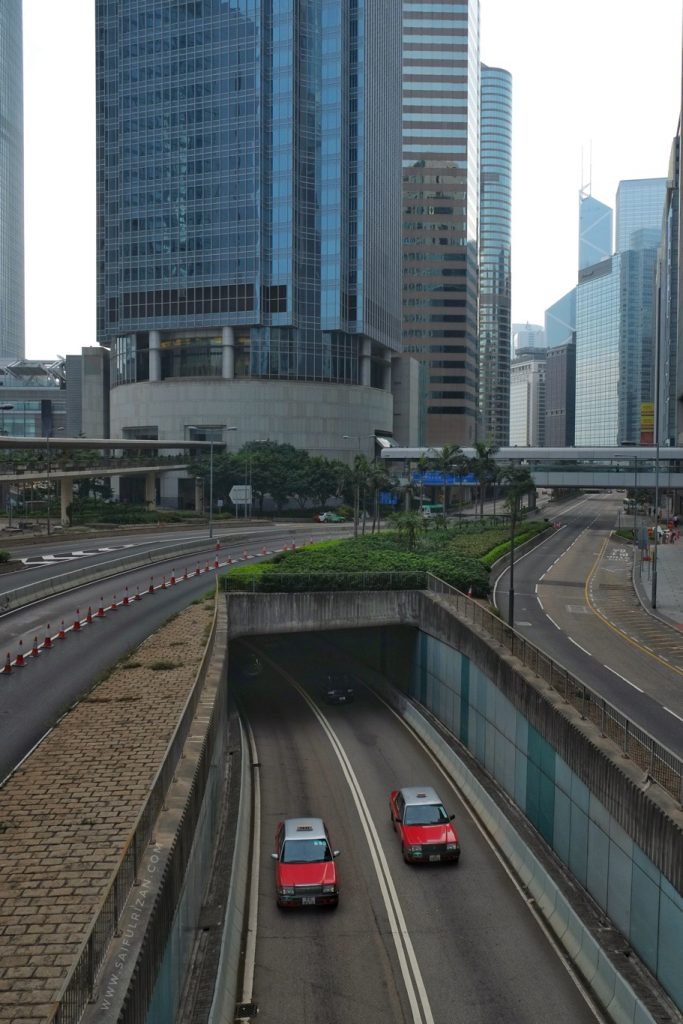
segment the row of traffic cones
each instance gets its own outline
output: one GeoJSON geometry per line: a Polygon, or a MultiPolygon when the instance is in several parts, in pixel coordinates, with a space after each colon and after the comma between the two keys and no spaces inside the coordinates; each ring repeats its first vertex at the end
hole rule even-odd
{"type": "MultiPolygon", "coordinates": [[[[29,657],[39,657],[41,647],[46,650],[54,646],[53,639],[63,640],[67,637],[63,619],[60,628],[54,639],[50,632],[50,623],[47,624],[47,630],[43,643],[39,645],[37,635],[34,639],[29,657]]],[[[6,659],[0,674],[10,674],[13,667],[24,667],[27,663],[23,650],[23,641],[19,640],[19,652],[12,663],[10,652],[6,653],[6,659]]],[[[88,607],[85,623],[91,624],[94,618],[104,618],[107,614],[102,596],[97,611],[93,614],[92,605],[88,607]]],[[[133,598],[129,597],[129,591],[127,585],[120,604],[127,606],[133,601],[141,601],[139,586],[133,598]]],[[[168,584],[164,575],[159,589],[167,589],[167,586],[174,586],[177,582],[175,569],[172,569],[168,584]]],[[[80,608],[76,608],[76,617],[71,628],[73,632],[79,632],[82,627],[80,608]]],[[[203,572],[207,573],[211,571],[208,560],[203,571],[197,561],[194,575],[198,576],[203,572]]],[[[217,542],[213,566],[214,570],[219,567],[218,553],[220,549],[220,542],[217,542]]],[[[118,610],[117,594],[114,594],[109,610],[113,612],[118,610]]],[[[153,594],[155,590],[154,577],[151,576],[147,592],[153,594]]],[[[242,557],[243,561],[253,557],[245,548],[242,557]]],[[[182,580],[188,580],[188,570],[185,566],[182,580]]],[[[233,559],[229,556],[225,561],[230,567],[233,563],[233,559]]],[[[264,545],[261,550],[261,555],[268,554],[264,545]]],[[[296,545],[292,542],[291,549],[295,550],[296,545]]]]}

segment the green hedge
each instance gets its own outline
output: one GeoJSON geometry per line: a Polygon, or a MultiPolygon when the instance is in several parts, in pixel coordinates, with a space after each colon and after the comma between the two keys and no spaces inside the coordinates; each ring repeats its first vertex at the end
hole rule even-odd
{"type": "MultiPolygon", "coordinates": [[[[298,592],[318,590],[393,589],[424,589],[428,571],[465,593],[471,588],[474,597],[486,598],[489,592],[489,564],[509,549],[509,529],[505,527],[467,524],[465,528],[456,527],[447,531],[431,531],[414,552],[401,547],[398,534],[394,531],[348,539],[322,541],[309,548],[278,553],[266,562],[238,566],[220,578],[225,591],[298,592]]],[[[516,545],[548,528],[548,523],[525,523],[516,539],[516,545]]]]}

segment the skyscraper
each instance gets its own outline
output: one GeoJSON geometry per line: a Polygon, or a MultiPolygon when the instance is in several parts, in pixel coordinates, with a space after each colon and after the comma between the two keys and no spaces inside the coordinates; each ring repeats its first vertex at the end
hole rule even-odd
{"type": "Polygon", "coordinates": [[[573,288],[545,310],[545,343],[548,348],[567,344],[575,341],[576,319],[576,288],[573,288]]]}
{"type": "Polygon", "coordinates": [[[22,0],[4,0],[0,5],[0,120],[2,127],[0,134],[0,358],[22,359],[25,352],[24,312],[24,233],[23,210],[23,115],[22,0]]]}
{"type": "Polygon", "coordinates": [[[619,424],[621,297],[620,254],[615,255],[580,272],[577,293],[576,373],[575,445],[580,446],[613,446],[620,443],[619,424]]]}
{"type": "Polygon", "coordinates": [[[510,446],[529,447],[542,447],[545,443],[545,392],[546,350],[539,348],[521,349],[511,363],[510,396],[510,429],[509,442],[510,446]]]}
{"type": "Polygon", "coordinates": [[[478,399],[477,247],[479,194],[479,119],[480,81],[478,0],[412,0],[403,4],[403,337],[405,351],[428,364],[425,443],[432,446],[447,443],[471,444],[477,437],[478,399]]]}
{"type": "Polygon", "coordinates": [[[400,16],[400,0],[236,0],[172,5],[165,0],[97,0],[98,264],[98,340],[112,349],[111,418],[114,435],[227,440],[226,426],[238,427],[236,443],[264,437],[334,454],[374,453],[370,434],[392,430],[391,355],[400,350],[400,16]]]}
{"type": "Polygon", "coordinates": [[[656,238],[655,247],[660,237],[667,182],[667,178],[650,178],[648,179],[632,179],[620,181],[617,191],[616,204],[616,251],[620,252],[636,248],[642,248],[642,243],[635,237],[637,232],[648,229],[655,233],[656,238]]]}
{"type": "Polygon", "coordinates": [[[602,261],[612,254],[612,244],[613,214],[612,209],[585,192],[581,192],[579,199],[579,271],[602,261]]]}
{"type": "Polygon", "coordinates": [[[479,294],[479,437],[498,447],[507,446],[509,438],[511,294],[511,161],[512,139],[512,79],[508,71],[482,65],[481,92],[479,294]]]}

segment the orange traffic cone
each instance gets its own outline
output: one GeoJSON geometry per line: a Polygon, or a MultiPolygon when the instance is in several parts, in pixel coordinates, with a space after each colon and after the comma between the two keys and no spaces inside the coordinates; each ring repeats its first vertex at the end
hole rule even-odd
{"type": "Polygon", "coordinates": [[[196,564],[195,575],[196,576],[200,575],[201,572],[198,561],[196,564]]]}
{"type": "Polygon", "coordinates": [[[117,610],[118,606],[116,598],[116,594],[114,594],[113,597],[112,603],[110,607],[110,610],[115,611],[117,610]]]}
{"type": "Polygon", "coordinates": [[[150,579],[150,583],[148,589],[148,593],[152,594],[154,593],[153,576],[151,576],[150,579]]]}
{"type": "Polygon", "coordinates": [[[65,635],[64,620],[62,619],[61,621],[61,625],[58,634],[58,639],[65,639],[65,635]]]}
{"type": "Polygon", "coordinates": [[[6,660],[2,672],[4,674],[9,674],[12,670],[10,656],[9,651],[6,656],[6,660]]]}
{"type": "Polygon", "coordinates": [[[80,610],[78,607],[76,610],[76,616],[73,625],[73,630],[78,632],[81,628],[80,615],[80,610]]]}
{"type": "Polygon", "coordinates": [[[209,573],[209,564],[207,560],[205,568],[205,572],[209,573]]]}
{"type": "Polygon", "coordinates": [[[164,576],[163,575],[162,580],[161,589],[166,589],[166,577],[164,576]]]}
{"type": "Polygon", "coordinates": [[[43,645],[44,649],[48,649],[53,646],[52,641],[50,633],[50,625],[48,622],[47,627],[47,632],[44,641],[43,645]]]}
{"type": "Polygon", "coordinates": [[[213,564],[215,569],[217,569],[219,565],[219,562],[217,557],[216,557],[213,564]]]}
{"type": "MultiPolygon", "coordinates": [[[[86,617],[86,623],[90,624],[93,620],[91,605],[90,607],[89,605],[88,610],[86,617]]],[[[78,628],[80,629],[80,622],[78,628]]]]}
{"type": "Polygon", "coordinates": [[[136,592],[134,600],[136,601],[140,601],[141,599],[140,590],[139,592],[139,587],[136,587],[136,592]]]}
{"type": "Polygon", "coordinates": [[[265,545],[263,545],[261,549],[261,555],[266,555],[267,553],[265,545]]]}
{"type": "Polygon", "coordinates": [[[101,597],[100,600],[100,604],[98,610],[96,614],[96,617],[105,617],[105,612],[103,602],[103,597],[101,597]]]}
{"type": "Polygon", "coordinates": [[[25,661],[23,653],[23,642],[21,639],[19,642],[19,650],[17,656],[15,660],[15,667],[25,667],[25,661]]]}
{"type": "Polygon", "coordinates": [[[473,595],[472,585],[470,584],[468,588],[467,595],[467,596],[471,598],[473,595]]]}
{"type": "Polygon", "coordinates": [[[183,577],[184,581],[188,579],[188,572],[187,567],[185,567],[183,577]]]}
{"type": "Polygon", "coordinates": [[[40,655],[40,651],[38,645],[37,637],[35,635],[33,645],[31,651],[31,656],[35,658],[40,655]]]}
{"type": "Polygon", "coordinates": [[[124,597],[122,603],[126,607],[129,603],[128,588],[126,585],[125,590],[124,597]]]}
{"type": "Polygon", "coordinates": [[[176,584],[175,569],[172,569],[172,571],[170,579],[170,585],[172,586],[176,584]]]}

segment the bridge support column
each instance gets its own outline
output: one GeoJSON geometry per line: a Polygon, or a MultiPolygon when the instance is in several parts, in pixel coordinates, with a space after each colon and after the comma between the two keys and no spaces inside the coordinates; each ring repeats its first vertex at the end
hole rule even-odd
{"type": "Polygon", "coordinates": [[[222,377],[225,379],[234,379],[234,331],[232,327],[225,325],[222,329],[222,377]]]}
{"type": "Polygon", "coordinates": [[[145,503],[148,510],[154,510],[156,507],[156,472],[148,472],[145,477],[145,503]]]}
{"type": "Polygon", "coordinates": [[[160,331],[156,330],[149,331],[149,381],[159,381],[161,377],[160,331]]]}
{"type": "Polygon", "coordinates": [[[194,499],[195,512],[204,512],[204,492],[203,481],[200,477],[195,478],[194,499]]]}
{"type": "Polygon", "coordinates": [[[72,502],[73,496],[73,478],[64,477],[60,479],[60,522],[62,526],[70,525],[70,522],[67,510],[72,502]]]}

